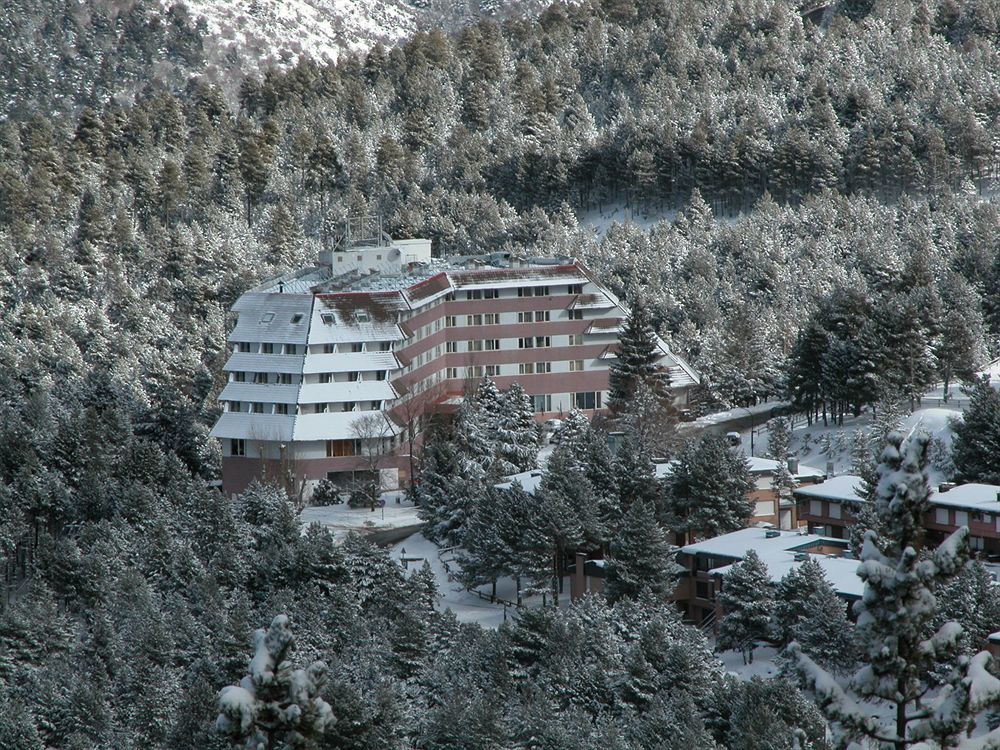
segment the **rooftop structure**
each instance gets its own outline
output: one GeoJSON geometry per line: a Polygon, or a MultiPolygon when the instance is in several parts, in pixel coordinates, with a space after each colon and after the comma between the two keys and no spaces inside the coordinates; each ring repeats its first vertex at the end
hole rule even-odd
{"type": "MultiPolygon", "coordinates": [[[[609,364],[616,358],[617,332],[628,311],[585,265],[572,258],[518,258],[506,253],[444,259],[431,258],[429,240],[392,240],[375,223],[346,230],[334,248],[322,254],[319,265],[274,278],[247,292],[232,306],[238,320],[228,340],[233,352],[224,368],[230,378],[220,397],[226,409],[211,432],[223,445],[223,489],[230,494],[241,491],[256,475],[267,474],[281,478],[291,491],[303,496],[322,478],[347,483],[356,472],[377,467],[387,488],[408,480],[412,454],[428,414],[457,404],[470,385],[488,375],[502,388],[517,380],[532,397],[539,419],[555,417],[575,408],[592,413],[603,408],[607,397],[609,364]]],[[[660,340],[661,366],[669,371],[675,395],[683,404],[689,387],[698,382],[698,374],[660,340]]]]}
{"type": "MultiPolygon", "coordinates": [[[[1000,486],[976,483],[956,485],[945,483],[932,490],[929,498],[930,508],[924,519],[924,525],[930,533],[930,541],[937,541],[961,526],[968,526],[970,530],[970,547],[991,559],[1000,557],[1000,486]]],[[[861,476],[842,475],[812,486],[797,488],[792,492],[797,502],[799,516],[808,526],[809,530],[839,538],[847,538],[849,528],[855,521],[858,508],[863,501],[856,492],[863,486],[861,476]]]]}

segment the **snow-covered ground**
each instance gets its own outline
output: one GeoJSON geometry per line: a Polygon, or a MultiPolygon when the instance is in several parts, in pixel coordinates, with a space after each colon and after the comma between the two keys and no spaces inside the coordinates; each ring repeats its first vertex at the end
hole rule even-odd
{"type": "Polygon", "coordinates": [[[659,210],[652,210],[629,206],[622,202],[617,202],[605,206],[600,210],[595,208],[577,215],[579,225],[591,228],[597,237],[602,238],[613,224],[633,224],[647,231],[656,224],[662,221],[673,221],[677,213],[676,208],[666,208],[659,210]]]}
{"type": "MultiPolygon", "coordinates": [[[[798,455],[802,462],[825,470],[828,461],[832,461],[834,472],[838,474],[849,473],[851,468],[851,443],[854,432],[860,430],[866,433],[871,431],[872,419],[870,411],[865,411],[859,417],[845,416],[843,425],[836,425],[831,422],[825,427],[821,421],[810,426],[802,415],[795,415],[790,446],[791,452],[798,455]]],[[[901,426],[905,434],[921,429],[950,449],[954,435],[950,425],[951,420],[961,417],[959,409],[934,406],[919,408],[905,417],[901,426]]],[[[766,454],[769,434],[765,425],[754,428],[754,455],[761,456],[766,454]]],[[[945,482],[946,478],[939,466],[932,466],[930,471],[932,483],[945,482]]],[[[751,455],[750,429],[740,430],[743,447],[747,455],[751,455]]]]}
{"type": "MultiPolygon", "coordinates": [[[[448,566],[457,571],[453,553],[447,550],[442,552],[437,545],[427,539],[419,532],[389,547],[390,557],[404,565],[411,572],[420,568],[425,560],[429,562],[436,579],[441,597],[438,606],[441,611],[451,609],[459,621],[475,623],[485,627],[496,628],[508,618],[515,617],[517,607],[507,606],[500,602],[491,603],[488,599],[492,589],[488,586],[478,587],[484,598],[466,590],[449,576],[448,566]]],[[[516,584],[510,577],[498,580],[497,598],[509,602],[516,602],[516,584]]],[[[523,596],[524,605],[528,607],[542,606],[542,596],[523,596]]],[[[569,578],[564,580],[564,593],[560,598],[560,606],[567,606],[569,602],[569,578]]]]}
{"type": "Polygon", "coordinates": [[[753,656],[753,663],[744,665],[742,655],[736,651],[729,651],[717,652],[718,657],[727,671],[737,675],[741,679],[748,680],[756,676],[768,678],[777,676],[780,672],[779,668],[776,662],[777,649],[769,646],[763,646],[756,649],[753,656]]]}
{"type": "Polygon", "coordinates": [[[351,531],[363,533],[381,532],[415,526],[421,523],[415,506],[403,496],[401,492],[383,493],[384,507],[372,511],[368,508],[351,508],[346,503],[327,506],[312,506],[304,509],[299,517],[304,526],[316,522],[331,530],[336,538],[340,539],[351,531]]]}

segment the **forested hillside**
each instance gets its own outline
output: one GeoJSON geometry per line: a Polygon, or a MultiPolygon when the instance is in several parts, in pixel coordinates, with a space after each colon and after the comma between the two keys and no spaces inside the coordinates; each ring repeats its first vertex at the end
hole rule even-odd
{"type": "Polygon", "coordinates": [[[706,739],[741,748],[741,722],[768,722],[792,746],[787,721],[759,709],[781,699],[800,727],[817,718],[795,693],[762,684],[737,685],[705,665],[704,644],[663,612],[610,611],[596,603],[565,614],[543,613],[500,635],[463,627],[429,611],[426,587],[404,582],[388,559],[360,542],[340,551],[321,531],[300,536],[287,501],[263,489],[234,508],[203,485],[217,474],[217,448],[208,439],[225,351],[228,307],[261,277],[309,263],[348,213],[381,212],[395,237],[429,236],[439,254],[509,249],[580,254],[628,297],[645,297],[662,334],[711,378],[715,398],[739,404],[784,393],[787,382],[803,408],[836,401],[842,408],[911,395],[933,378],[966,376],[1000,337],[1000,217],[990,197],[1000,155],[1000,13],[995,2],[842,2],[815,24],[790,3],[615,0],[554,7],[537,18],[419,34],[399,47],[235,79],[240,66],[209,68],[202,33],[181,8],[159,15],[143,4],[47,2],[6,3],[0,17],[0,467],[0,550],[9,561],[0,630],[0,746],[72,748],[211,748],[214,691],[244,674],[247,634],[280,610],[292,615],[303,652],[332,663],[329,701],[340,720],[329,747],[453,747],[455,726],[469,747],[709,747],[706,739]],[[575,216],[613,202],[680,213],[649,232],[619,226],[599,240],[575,216]],[[654,699],[649,685],[678,686],[654,699]]]}

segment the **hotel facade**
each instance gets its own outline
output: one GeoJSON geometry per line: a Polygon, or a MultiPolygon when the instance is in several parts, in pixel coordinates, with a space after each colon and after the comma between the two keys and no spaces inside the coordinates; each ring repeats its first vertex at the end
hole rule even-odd
{"type": "MultiPolygon", "coordinates": [[[[319,265],[273,279],[242,295],[232,309],[238,320],[228,339],[232,353],[225,367],[228,380],[220,396],[224,411],[211,432],[222,445],[223,490],[228,496],[242,491],[256,476],[278,478],[302,498],[324,477],[345,485],[357,471],[378,469],[383,487],[404,486],[412,471],[412,453],[430,414],[454,408],[477,381],[488,375],[503,389],[517,380],[532,398],[538,419],[554,418],[575,408],[592,415],[607,402],[609,365],[615,358],[620,326],[629,312],[583,263],[571,258],[517,259],[506,254],[433,260],[429,240],[395,241],[378,231],[365,239],[344,241],[321,257],[319,265]]],[[[677,400],[682,403],[699,376],[660,340],[661,365],[668,369],[677,400]]]]}

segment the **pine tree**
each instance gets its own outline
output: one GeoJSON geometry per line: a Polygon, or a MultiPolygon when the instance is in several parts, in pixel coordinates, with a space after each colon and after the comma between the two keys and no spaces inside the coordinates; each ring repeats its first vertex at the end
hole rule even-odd
{"type": "Polygon", "coordinates": [[[960,420],[956,420],[953,427],[954,439],[952,446],[952,456],[959,479],[968,482],[978,482],[990,484],[1000,484],[1000,392],[995,389],[984,379],[970,386],[967,390],[970,400],[960,420]]]}
{"type": "Polygon", "coordinates": [[[719,623],[718,645],[721,650],[740,650],[745,664],[753,662],[753,653],[759,641],[767,639],[775,603],[770,577],[766,566],[752,548],[741,561],[734,564],[723,578],[722,588],[718,596],[723,609],[723,616],[719,623]]]}
{"type": "Polygon", "coordinates": [[[624,411],[639,382],[645,380],[661,400],[669,399],[669,374],[659,364],[662,357],[648,310],[643,303],[636,300],[620,334],[618,356],[609,366],[609,390],[608,407],[614,412],[624,411]]]}
{"type": "Polygon", "coordinates": [[[779,581],[775,593],[774,626],[775,638],[780,645],[785,645],[795,639],[796,628],[806,619],[806,601],[825,585],[829,585],[823,570],[817,561],[811,557],[800,565],[793,568],[779,581]]]}
{"type": "Polygon", "coordinates": [[[837,674],[847,674],[857,665],[858,653],[853,624],[848,620],[846,603],[838,597],[830,584],[824,579],[819,587],[808,595],[804,601],[803,616],[792,630],[793,637],[803,652],[821,666],[837,674]]]}
{"type": "Polygon", "coordinates": [[[288,661],[295,644],[288,616],[277,615],[268,628],[256,631],[254,635],[255,652],[250,662],[249,673],[236,685],[223,688],[218,695],[219,715],[216,728],[236,743],[262,750],[303,747],[319,738],[335,721],[330,707],[319,695],[326,678],[326,665],[320,661],[313,662],[307,669],[293,669],[288,661]]]}
{"type": "Polygon", "coordinates": [[[496,432],[496,441],[494,445],[496,471],[504,475],[518,473],[536,467],[539,444],[539,428],[534,416],[534,409],[530,398],[521,386],[515,382],[502,395],[500,401],[500,412],[497,417],[496,432]]]}
{"type": "Polygon", "coordinates": [[[933,748],[985,747],[1000,740],[1000,731],[965,742],[982,709],[1000,705],[1000,681],[989,673],[990,655],[984,651],[972,657],[956,656],[963,627],[950,619],[935,630],[931,627],[937,608],[936,594],[944,583],[958,572],[968,556],[968,528],[960,528],[935,549],[917,553],[924,545],[923,518],[929,506],[926,435],[916,435],[905,443],[902,434],[892,433],[881,459],[876,505],[886,535],[880,539],[874,531],[867,532],[858,573],[866,587],[862,599],[854,606],[859,619],[856,630],[863,664],[845,685],[836,681],[794,642],[788,649],[806,686],[813,691],[839,742],[869,738],[896,750],[917,747],[926,750],[933,748]],[[946,681],[933,697],[929,697],[931,674],[949,664],[946,681]],[[889,710],[889,717],[880,718],[863,706],[868,701],[889,710]]]}
{"type": "Polygon", "coordinates": [[[624,517],[621,528],[611,543],[611,555],[606,566],[606,595],[612,604],[625,597],[634,599],[644,595],[665,600],[672,596],[676,587],[678,567],[674,560],[674,553],[665,532],[658,524],[652,506],[640,500],[632,505],[624,517]]]}
{"type": "Polygon", "coordinates": [[[753,487],[745,457],[732,451],[722,437],[706,434],[697,440],[690,442],[679,454],[670,474],[665,478],[665,522],[668,528],[691,539],[696,537],[707,538],[746,527],[752,515],[749,493],[753,487]]]}
{"type": "Polygon", "coordinates": [[[790,451],[791,435],[788,419],[783,417],[775,417],[767,422],[766,427],[768,434],[768,457],[780,463],[784,463],[787,459],[790,451]]]}

